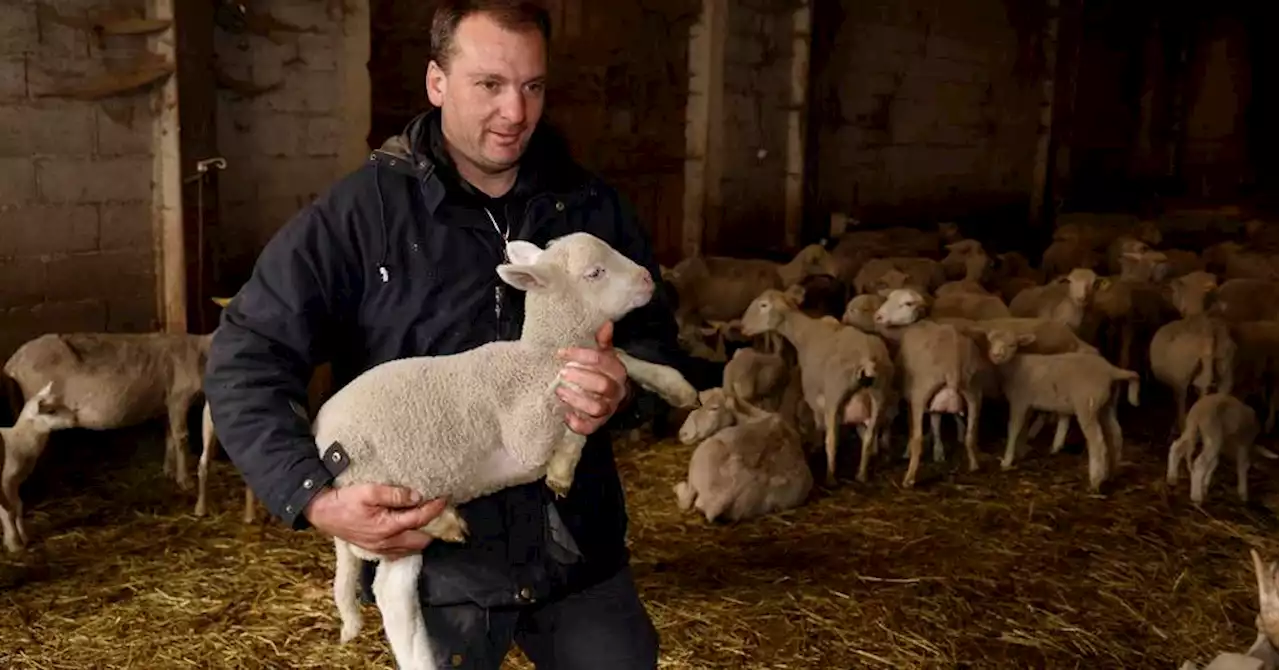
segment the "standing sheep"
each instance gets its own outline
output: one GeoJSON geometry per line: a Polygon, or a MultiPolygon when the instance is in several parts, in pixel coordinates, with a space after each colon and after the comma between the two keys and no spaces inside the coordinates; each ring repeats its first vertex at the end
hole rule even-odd
{"type": "Polygon", "coordinates": [[[857,479],[865,483],[870,457],[874,452],[878,434],[884,427],[886,403],[892,392],[894,367],[885,344],[879,337],[866,334],[831,319],[814,319],[800,312],[795,297],[771,289],[761,294],[742,316],[743,331],[752,336],[772,331],[777,332],[794,346],[801,371],[804,398],[813,412],[815,423],[823,434],[827,461],[827,483],[835,483],[835,461],[840,424],[862,425],[862,450],[857,479]]]}
{"type": "Polygon", "coordinates": [[[788,264],[780,264],[766,260],[715,256],[695,256],[683,259],[667,272],[664,278],[671,283],[677,294],[677,322],[702,321],[728,321],[738,318],[754,298],[764,290],[772,288],[783,289],[797,284],[810,275],[836,275],[836,263],[822,246],[814,244],[801,249],[788,264]]]}
{"type": "Polygon", "coordinates": [[[1188,388],[1194,385],[1202,397],[1214,390],[1230,393],[1234,386],[1234,364],[1237,348],[1228,325],[1221,319],[1205,310],[1206,301],[1213,288],[1204,278],[1208,273],[1191,273],[1169,283],[1172,301],[1184,318],[1163,325],[1156,332],[1149,345],[1149,358],[1152,375],[1173,392],[1177,410],[1177,430],[1185,427],[1188,388]]]}
{"type": "Polygon", "coordinates": [[[1063,323],[1079,333],[1099,279],[1093,270],[1078,268],[1071,271],[1066,275],[1045,285],[1026,289],[1017,294],[1009,304],[1010,315],[1016,317],[1035,317],[1052,319],[1063,323]]]}
{"type": "Polygon", "coordinates": [[[1167,483],[1175,487],[1179,481],[1180,465],[1185,462],[1190,473],[1191,488],[1190,495],[1192,501],[1198,504],[1203,503],[1211,480],[1221,455],[1225,451],[1236,464],[1237,474],[1237,493],[1242,503],[1248,500],[1248,472],[1255,440],[1259,432],[1259,425],[1254,410],[1228,393],[1213,393],[1201,397],[1188,411],[1184,431],[1170,446],[1168,458],[1167,483]],[[1196,456],[1197,446],[1202,447],[1196,456]]]}
{"type": "Polygon", "coordinates": [[[779,414],[762,410],[729,396],[722,411],[735,414],[730,426],[719,430],[702,441],[691,456],[686,479],[673,487],[680,509],[687,511],[696,507],[711,523],[720,518],[737,521],[796,507],[808,497],[813,485],[813,478],[806,461],[798,432],[779,414]]]}
{"type": "MultiPolygon", "coordinates": [[[[545,250],[522,240],[506,245],[509,262],[496,268],[501,281],[526,292],[526,314],[520,340],[491,342],[458,354],[395,359],[368,369],[337,392],[322,406],[313,425],[317,448],[335,473],[334,487],[372,482],[407,487],[427,499],[447,497],[451,504],[422,530],[445,541],[464,542],[468,527],[455,506],[507,487],[546,478],[546,485],[560,495],[567,493],[586,437],[570,431],[565,422],[565,408],[555,393],[564,364],[555,355],[564,346],[593,346],[595,333],[607,321],[615,321],[650,301],[656,285],[647,271],[592,235],[577,232],[551,242],[545,250]]],[[[435,667],[416,591],[422,554],[392,559],[335,538],[337,561],[333,592],[342,622],[341,641],[353,639],[362,625],[357,596],[360,559],[380,561],[372,589],[398,666],[414,670],[435,667]]],[[[695,405],[697,393],[675,370],[636,360],[619,351],[631,377],[678,408],[695,405]]]]}
{"type": "Polygon", "coordinates": [[[75,416],[53,391],[53,383],[49,382],[27,400],[12,427],[0,428],[0,512],[0,523],[3,527],[4,543],[8,552],[16,552],[26,545],[28,538],[23,520],[23,505],[20,495],[20,486],[33,470],[48,441],[51,432],[75,427],[75,416]]]}

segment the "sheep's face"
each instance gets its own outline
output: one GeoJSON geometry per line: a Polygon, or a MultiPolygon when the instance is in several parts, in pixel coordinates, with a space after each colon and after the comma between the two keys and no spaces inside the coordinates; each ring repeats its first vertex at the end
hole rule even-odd
{"type": "Polygon", "coordinates": [[[682,444],[691,445],[706,439],[723,429],[734,425],[735,418],[721,388],[717,387],[699,392],[699,407],[691,412],[679,430],[678,437],[682,444]]]}
{"type": "Polygon", "coordinates": [[[775,330],[783,324],[786,312],[798,308],[794,293],[789,294],[772,289],[764,292],[748,306],[741,319],[741,332],[748,337],[752,337],[775,330]]]}
{"type": "Polygon", "coordinates": [[[886,301],[878,295],[864,294],[855,297],[849,302],[843,315],[842,322],[864,331],[872,331],[875,327],[875,313],[886,301]]]}
{"type": "Polygon", "coordinates": [[[66,429],[74,427],[76,423],[75,413],[64,404],[60,396],[52,390],[53,385],[50,381],[41,390],[25,403],[19,418],[33,422],[37,429],[43,432],[47,432],[66,429]]]}
{"type": "Polygon", "coordinates": [[[1015,334],[1009,331],[1000,329],[992,329],[986,333],[988,358],[994,365],[1000,365],[1012,360],[1019,348],[1027,346],[1034,342],[1035,336],[1029,333],[1015,334]]]}
{"type": "Polygon", "coordinates": [[[1216,278],[1213,274],[1202,271],[1196,271],[1182,276],[1170,282],[1169,287],[1171,301],[1173,305],[1183,317],[1189,317],[1204,313],[1215,301],[1217,285],[1216,278]]]}
{"type": "Polygon", "coordinates": [[[802,268],[802,277],[813,275],[837,275],[838,269],[836,261],[821,244],[811,244],[798,251],[792,262],[802,268]]]}
{"type": "Polygon", "coordinates": [[[899,288],[889,292],[885,301],[875,312],[875,323],[880,326],[904,326],[912,324],[924,317],[927,308],[927,304],[924,297],[919,291],[909,288],[899,288]]]}
{"type": "Polygon", "coordinates": [[[1093,294],[1098,281],[1097,275],[1094,271],[1084,268],[1075,268],[1065,277],[1068,284],[1068,297],[1074,302],[1081,305],[1087,304],[1093,294]]]}
{"type": "Polygon", "coordinates": [[[504,282],[528,293],[553,292],[558,299],[577,303],[582,310],[601,320],[616,321],[635,309],[647,304],[655,292],[655,283],[649,271],[620,253],[598,238],[586,233],[575,233],[552,241],[545,250],[525,241],[513,241],[506,247],[510,262],[498,267],[498,273],[504,282]]]}

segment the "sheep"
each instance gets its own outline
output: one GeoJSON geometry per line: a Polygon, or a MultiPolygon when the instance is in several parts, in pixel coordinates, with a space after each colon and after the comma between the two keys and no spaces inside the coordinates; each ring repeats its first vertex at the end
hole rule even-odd
{"type": "Polygon", "coordinates": [[[1094,339],[1104,341],[1109,345],[1105,350],[1118,352],[1117,363],[1121,368],[1129,368],[1136,329],[1146,337],[1156,327],[1177,317],[1162,294],[1162,287],[1155,282],[1162,281],[1167,270],[1166,259],[1162,252],[1146,250],[1140,252],[1128,251],[1118,257],[1117,262],[1122,269],[1118,277],[1100,278],[1092,299],[1091,311],[1096,323],[1106,329],[1094,339]]]}
{"type": "Polygon", "coordinates": [[[737,415],[732,425],[719,430],[699,444],[691,456],[686,480],[673,486],[679,508],[687,512],[696,507],[710,523],[722,518],[732,521],[738,521],[792,508],[801,505],[810,494],[814,482],[796,429],[777,413],[765,411],[728,396],[724,410],[737,415]]]}
{"type": "Polygon", "coordinates": [[[1048,318],[1061,322],[1079,333],[1088,307],[1098,284],[1098,277],[1094,271],[1084,268],[1076,268],[1064,276],[1044,286],[1028,288],[1017,294],[1009,304],[1010,315],[1016,317],[1031,317],[1048,318]]]}
{"type": "Polygon", "coordinates": [[[1233,392],[1239,397],[1247,401],[1258,395],[1268,412],[1262,432],[1269,434],[1275,426],[1276,416],[1278,361],[1277,353],[1280,349],[1280,339],[1277,320],[1264,321],[1252,321],[1229,324],[1231,336],[1237,347],[1233,368],[1233,392]]]}
{"type": "Polygon", "coordinates": [[[1262,320],[1276,320],[1279,315],[1280,293],[1277,282],[1255,279],[1245,279],[1237,278],[1223,282],[1217,289],[1212,311],[1228,321],[1235,322],[1262,320]]]}
{"type": "MultiPolygon", "coordinates": [[[[545,250],[530,242],[512,241],[506,247],[507,262],[497,268],[499,279],[526,294],[526,313],[520,340],[491,342],[455,355],[412,357],[385,362],[363,372],[325,402],[312,424],[317,450],[334,472],[334,488],[369,482],[406,486],[426,499],[448,497],[451,503],[423,531],[445,541],[464,542],[468,529],[456,506],[500,489],[541,479],[558,497],[567,494],[586,437],[570,431],[564,420],[566,409],[554,391],[563,383],[557,349],[569,346],[594,346],[594,334],[606,321],[616,321],[650,300],[656,288],[649,272],[591,234],[573,233],[552,241],[545,250]]],[[[334,538],[337,565],[333,592],[342,623],[341,641],[351,641],[362,625],[358,601],[359,559],[381,561],[372,587],[398,667],[434,668],[415,588],[423,561],[420,553],[393,559],[334,538]]],[[[673,369],[636,360],[618,349],[630,377],[677,408],[693,407],[698,393],[673,369]]]]}
{"type": "Polygon", "coordinates": [[[1181,249],[1161,249],[1162,253],[1166,256],[1168,268],[1166,277],[1170,279],[1180,277],[1189,273],[1204,270],[1205,266],[1201,257],[1193,252],[1181,249]]]}
{"type": "Polygon", "coordinates": [[[1084,268],[1092,270],[1098,269],[1101,264],[1101,257],[1094,250],[1078,240],[1058,240],[1050,244],[1042,254],[1041,266],[1047,275],[1052,276],[1064,274],[1076,268],[1084,268]]]}
{"type": "Polygon", "coordinates": [[[743,331],[750,335],[776,331],[796,349],[802,380],[803,396],[813,413],[815,425],[823,433],[827,464],[826,483],[835,484],[835,459],[840,423],[861,425],[862,450],[857,479],[865,483],[870,456],[875,449],[878,433],[884,426],[886,402],[891,398],[894,368],[885,344],[880,338],[840,324],[809,317],[798,310],[796,297],[776,290],[762,292],[742,316],[743,331]]]}
{"type": "Polygon", "coordinates": [[[726,393],[737,400],[754,404],[765,410],[778,411],[781,400],[781,396],[790,379],[789,367],[781,354],[761,352],[752,348],[744,348],[736,351],[724,368],[722,386],[726,393]]]}
{"type": "Polygon", "coordinates": [[[6,362],[3,372],[17,384],[24,397],[30,397],[47,383],[54,382],[65,405],[75,413],[77,427],[95,430],[106,430],[129,427],[162,416],[166,417],[168,425],[163,471],[184,491],[189,489],[187,412],[202,389],[203,372],[213,334],[155,333],[86,333],[46,334],[24,343],[6,362]]]}
{"type": "Polygon", "coordinates": [[[1192,273],[1169,283],[1173,303],[1185,317],[1160,326],[1152,338],[1149,347],[1149,358],[1152,375],[1172,390],[1177,409],[1177,430],[1184,429],[1187,410],[1186,399],[1188,387],[1194,385],[1202,396],[1214,390],[1230,393],[1233,387],[1234,364],[1237,348],[1227,324],[1221,319],[1204,311],[1205,290],[1205,274],[1192,273]]]}
{"type": "Polygon", "coordinates": [[[29,542],[23,519],[23,503],[20,496],[20,487],[33,470],[47,443],[51,432],[76,427],[76,416],[63,402],[59,393],[54,392],[54,382],[48,382],[25,402],[12,426],[0,429],[0,513],[0,523],[3,527],[4,544],[7,551],[17,553],[29,542]]]}
{"type": "Polygon", "coordinates": [[[844,324],[855,327],[863,332],[871,334],[876,334],[875,313],[885,301],[885,297],[875,294],[864,294],[855,297],[848,302],[845,312],[841,320],[844,324]]]}
{"type": "Polygon", "coordinates": [[[1276,670],[1280,665],[1277,630],[1280,626],[1280,598],[1278,594],[1277,563],[1265,564],[1255,548],[1250,549],[1258,591],[1258,613],[1255,617],[1256,638],[1253,644],[1245,654],[1230,652],[1220,653],[1207,665],[1200,669],[1191,660],[1184,663],[1179,670],[1276,670]]]}
{"type": "Polygon", "coordinates": [[[978,240],[964,239],[945,245],[948,253],[940,263],[947,279],[967,279],[979,282],[983,279],[983,274],[990,266],[991,260],[978,240]]]}
{"type": "Polygon", "coordinates": [[[783,289],[796,284],[809,275],[818,274],[835,275],[838,271],[835,262],[821,245],[814,244],[801,249],[788,264],[779,264],[767,260],[714,256],[695,256],[684,259],[666,273],[664,278],[671,283],[677,294],[677,320],[682,323],[698,317],[704,320],[726,321],[738,318],[750,303],[761,291],[771,288],[783,289]]]}
{"type": "Polygon", "coordinates": [[[1043,273],[1031,267],[1026,257],[1017,251],[997,254],[993,260],[990,281],[996,292],[1007,304],[1024,289],[1040,285],[1044,280],[1043,273]]]}
{"type": "Polygon", "coordinates": [[[910,461],[902,483],[907,489],[914,485],[923,447],[923,417],[926,412],[931,414],[935,461],[942,460],[943,452],[940,437],[940,414],[966,415],[964,441],[970,472],[978,470],[976,444],[978,423],[980,419],[984,387],[989,373],[975,342],[955,326],[920,320],[926,308],[923,297],[911,288],[892,291],[875,315],[877,327],[901,328],[894,336],[898,341],[896,364],[902,371],[902,393],[908,400],[911,417],[908,449],[910,461]]]}
{"type": "Polygon", "coordinates": [[[945,295],[940,295],[934,299],[929,308],[929,314],[935,318],[963,318],[979,320],[1002,318],[1011,316],[1009,309],[998,296],[964,292],[955,292],[945,295]]]}
{"type": "Polygon", "coordinates": [[[1001,462],[1002,469],[1011,468],[1020,445],[1028,411],[1034,409],[1067,417],[1074,416],[1085,435],[1088,447],[1090,491],[1096,493],[1119,466],[1123,441],[1122,432],[1116,415],[1119,399],[1114,393],[1115,382],[1128,382],[1128,402],[1137,407],[1139,400],[1139,373],[1114,366],[1095,353],[1020,354],[1018,348],[1035,340],[1033,332],[1005,337],[993,332],[989,337],[991,342],[1000,342],[1001,347],[988,346],[987,357],[997,372],[1001,389],[1009,404],[1009,419],[1005,453],[1001,462]]]}
{"type": "Polygon", "coordinates": [[[864,264],[853,281],[857,294],[874,293],[885,288],[899,288],[910,286],[922,292],[932,292],[947,281],[939,262],[926,258],[902,257],[874,258],[864,264]],[[895,286],[885,282],[885,275],[895,270],[907,275],[908,281],[902,286],[895,286]]]}
{"type": "Polygon", "coordinates": [[[1237,470],[1237,493],[1242,503],[1248,500],[1248,472],[1255,439],[1260,431],[1255,411],[1231,394],[1219,392],[1201,396],[1187,413],[1185,427],[1180,436],[1170,445],[1166,480],[1169,486],[1176,486],[1179,480],[1180,466],[1184,461],[1190,473],[1191,486],[1190,497],[1197,504],[1202,504],[1220,456],[1224,450],[1235,462],[1237,470]],[[1197,441],[1202,448],[1196,456],[1197,441]]]}
{"type": "Polygon", "coordinates": [[[1277,267],[1278,259],[1276,254],[1262,254],[1250,251],[1244,251],[1228,255],[1225,265],[1224,274],[1225,279],[1256,279],[1274,282],[1280,277],[1277,267]]]}

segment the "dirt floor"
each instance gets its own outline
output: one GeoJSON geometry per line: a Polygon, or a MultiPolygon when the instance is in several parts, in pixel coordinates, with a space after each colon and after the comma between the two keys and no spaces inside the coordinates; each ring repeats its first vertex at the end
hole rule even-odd
{"type": "MultiPolygon", "coordinates": [[[[667,443],[619,447],[619,462],[628,491],[635,568],[642,594],[661,633],[662,668],[1175,668],[1186,658],[1203,662],[1221,650],[1242,650],[1252,642],[1256,594],[1248,549],[1255,546],[1271,559],[1277,550],[1276,462],[1262,460],[1250,480],[1258,502],[1242,506],[1234,497],[1234,471],[1228,462],[1218,469],[1212,500],[1201,510],[1186,501],[1186,481],[1172,496],[1162,480],[1167,441],[1129,433],[1123,475],[1104,497],[1084,492],[1085,457],[1078,452],[1049,456],[1043,443],[1013,472],[999,472],[994,441],[987,442],[980,472],[963,473],[963,456],[924,469],[916,491],[899,490],[902,463],[883,463],[866,487],[845,479],[835,490],[816,490],[808,506],[738,526],[708,524],[699,517],[677,513],[670,487],[683,476],[691,448],[667,443]]],[[[317,534],[285,531],[275,521],[247,527],[240,521],[241,481],[225,461],[214,464],[210,517],[191,516],[194,499],[160,476],[159,448],[115,448],[104,466],[101,447],[66,447],[47,453],[31,485],[29,523],[35,544],[23,556],[0,556],[0,668],[392,668],[374,609],[366,609],[366,630],[349,646],[340,646],[331,594],[332,546],[317,534]]],[[[528,667],[513,653],[510,667],[528,667]]],[[[111,437],[116,446],[135,438],[111,437]]]]}

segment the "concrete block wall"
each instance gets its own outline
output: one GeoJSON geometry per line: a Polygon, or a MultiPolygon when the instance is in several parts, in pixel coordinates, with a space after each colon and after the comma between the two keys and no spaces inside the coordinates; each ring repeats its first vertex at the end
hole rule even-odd
{"type": "Polygon", "coordinates": [[[1042,80],[1034,65],[1042,16],[1019,3],[991,0],[957,3],[946,0],[841,0],[835,13],[819,18],[834,35],[812,82],[812,123],[818,123],[817,160],[811,218],[824,218],[832,211],[849,212],[867,222],[929,222],[981,211],[1026,213],[1032,178],[1042,80]]]}
{"type": "Polygon", "coordinates": [[[272,0],[253,3],[253,9],[291,27],[267,34],[217,32],[215,45],[219,71],[229,79],[249,84],[219,87],[217,143],[229,166],[218,175],[219,219],[207,232],[217,270],[214,282],[218,290],[233,292],[249,275],[260,250],[281,226],[343,175],[359,166],[367,154],[368,114],[368,3],[363,1],[272,0]]]}
{"type": "Polygon", "coordinates": [[[109,71],[127,72],[129,62],[147,51],[146,37],[117,35],[99,40],[86,31],[67,25],[108,8],[143,13],[144,2],[81,0],[45,3],[11,0],[0,4],[0,362],[23,342],[48,331],[145,331],[157,328],[155,256],[150,208],[152,111],[149,92],[130,93],[95,102],[47,96],[53,89],[109,71]]]}

